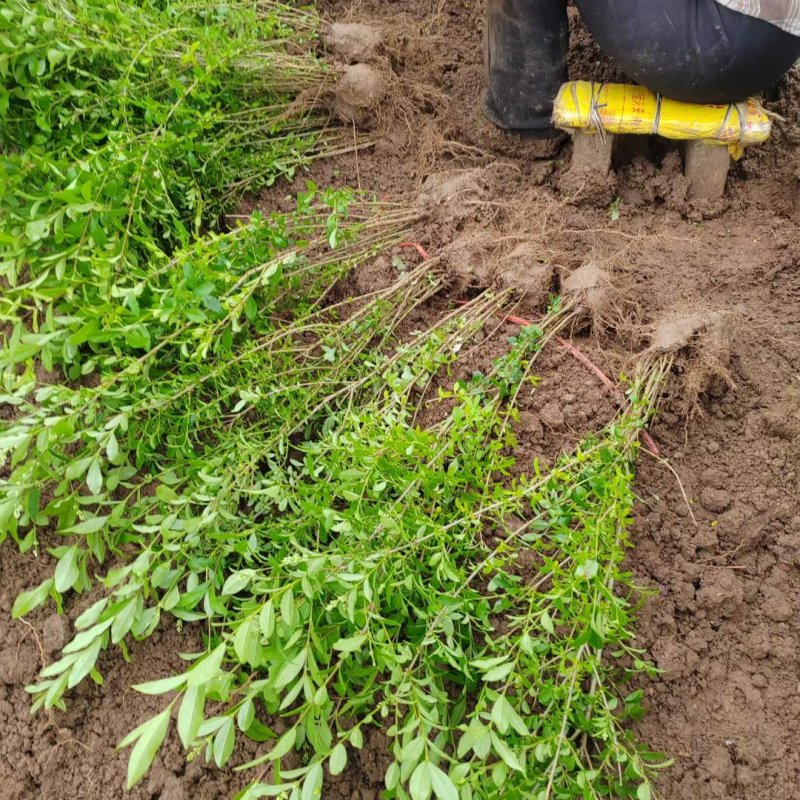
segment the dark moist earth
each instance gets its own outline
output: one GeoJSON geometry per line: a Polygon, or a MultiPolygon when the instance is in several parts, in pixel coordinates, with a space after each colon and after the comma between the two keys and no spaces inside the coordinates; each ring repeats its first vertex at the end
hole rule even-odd
{"type": "MultiPolygon", "coordinates": [[[[481,116],[482,5],[452,0],[360,0],[322,4],[328,17],[374,24],[384,36],[375,64],[391,76],[389,97],[380,111],[374,150],[319,164],[310,173],[317,182],[357,185],[388,198],[415,201],[420,191],[434,214],[418,235],[433,256],[440,256],[453,277],[450,293],[427,309],[433,315],[487,284],[522,286],[525,292],[518,315],[540,316],[546,292],[572,271],[590,261],[611,277],[615,292],[594,319],[594,335],[576,329],[574,339],[596,364],[616,376],[645,345],[649,327],[680,314],[725,311],[730,335],[723,342],[701,341],[694,355],[682,354],[652,435],[676,472],[643,453],[638,468],[638,505],[630,565],[641,584],[653,590],[640,615],[639,642],[664,674],[645,685],[649,713],[636,732],[651,748],[670,754],[676,762],[658,781],[659,794],[667,800],[731,798],[790,800],[800,784],[799,603],[800,311],[798,164],[800,77],[790,74],[767,100],[782,117],[769,144],[752,150],[733,170],[726,202],[697,208],[688,203],[678,152],[669,144],[638,139],[621,148],[612,180],[596,182],[567,176],[569,145],[521,140],[493,129],[481,116]],[[619,218],[612,222],[609,205],[617,197],[619,218]]],[[[127,754],[116,752],[113,744],[162,705],[129,689],[130,684],[165,675],[180,664],[179,653],[198,649],[201,633],[166,626],[146,643],[132,646],[130,665],[116,651],[103,655],[104,688],[86,684],[71,693],[68,712],[30,718],[25,687],[68,639],[67,624],[46,610],[25,622],[9,621],[14,595],[40,580],[50,568],[47,556],[22,555],[6,545],[0,563],[0,797],[9,800],[100,800],[123,797],[127,754]]],[[[610,418],[615,406],[595,376],[554,343],[537,366],[543,382],[535,397],[522,397],[518,456],[523,468],[535,455],[549,460],[610,418]]],[[[131,797],[176,800],[228,798],[247,781],[244,776],[185,761],[174,737],[131,797]]],[[[378,731],[369,736],[356,764],[324,789],[329,800],[369,800],[380,797],[388,740],[378,731]]],[[[573,16],[572,78],[618,79],[573,16]]],[[[486,368],[516,327],[505,323],[470,355],[462,370],[486,368]]],[[[384,260],[352,279],[355,290],[364,291],[391,266],[384,260]]],[[[249,207],[274,208],[288,204],[285,188],[249,202],[249,207]]],[[[79,597],[67,610],[72,620],[90,600],[79,597]]],[[[235,755],[240,762],[253,752],[243,749],[235,755]]]]}

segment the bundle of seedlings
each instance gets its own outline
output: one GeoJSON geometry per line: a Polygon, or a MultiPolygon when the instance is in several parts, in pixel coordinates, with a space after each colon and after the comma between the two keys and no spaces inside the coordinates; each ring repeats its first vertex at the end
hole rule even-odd
{"type": "MultiPolygon", "coordinates": [[[[149,513],[154,482],[164,479],[173,494],[185,483],[190,496],[211,472],[211,464],[230,464],[239,479],[245,455],[255,451],[286,453],[288,438],[351,397],[388,345],[398,324],[441,287],[442,277],[430,266],[399,274],[391,286],[363,297],[334,302],[330,296],[342,277],[406,234],[416,215],[380,204],[355,201],[344,191],[324,193],[318,200],[312,191],[302,194],[297,212],[256,220],[226,235],[206,239],[176,253],[167,269],[153,270],[141,285],[109,306],[92,307],[63,331],[43,341],[14,340],[2,351],[4,402],[15,406],[15,418],[3,424],[0,445],[13,470],[0,489],[0,536],[12,535],[28,548],[36,543],[37,529],[54,525],[57,531],[104,532],[89,539],[89,549],[99,560],[129,534],[127,529],[149,513]],[[34,355],[75,375],[78,383],[37,385],[34,355]],[[90,520],[82,509],[93,508],[90,520]]],[[[68,561],[83,565],[89,552],[71,549],[68,561]]]]}
{"type": "MultiPolygon", "coordinates": [[[[257,448],[238,452],[252,438],[249,424],[231,437],[223,459],[202,470],[204,483],[188,492],[179,475],[162,474],[144,517],[136,522],[131,505],[122,514],[135,520],[119,542],[138,542],[126,566],[114,569],[103,579],[110,592],[77,619],[78,635],[32,689],[38,706],[61,705],[63,692],[96,670],[97,655],[109,643],[149,635],[162,612],[208,624],[208,648],[185,673],[139,687],[149,693],[178,692],[163,712],[131,733],[130,783],[144,775],[169,727],[172,709],[179,705],[177,729],[185,746],[223,765],[232,755],[238,731],[260,742],[272,738],[271,719],[286,717],[291,727],[250,764],[259,774],[243,796],[319,796],[325,768],[336,775],[363,741],[364,726],[385,726],[394,744],[386,781],[389,796],[419,798],[564,795],[589,792],[589,796],[647,796],[649,760],[623,733],[624,720],[639,713],[638,692],[619,701],[615,681],[620,671],[647,670],[631,643],[630,579],[620,569],[632,500],[632,465],[638,432],[651,412],[664,366],[660,362],[633,381],[630,406],[612,425],[544,475],[536,464],[531,479],[511,481],[514,407],[521,388],[532,385],[531,365],[546,340],[573,320],[574,310],[557,302],[543,324],[523,329],[490,373],[457,383],[440,398],[451,411],[427,431],[413,424],[426,386],[503,305],[504,298],[482,297],[380,360],[371,361],[342,406],[323,400],[324,415],[297,440],[260,439],[257,448]],[[282,767],[282,758],[296,748],[307,753],[302,767],[282,767]]],[[[88,538],[121,523],[110,514],[85,518],[70,530],[88,538]]],[[[70,574],[83,589],[82,553],[62,552],[56,580],[70,574]]],[[[19,599],[18,614],[53,592],[52,581],[19,599]]]]}
{"type": "MultiPolygon", "coordinates": [[[[59,366],[73,381],[100,368],[124,363],[126,358],[145,359],[151,347],[162,348],[168,343],[183,344],[202,358],[211,346],[225,346],[241,318],[259,326],[260,303],[277,301],[280,310],[322,301],[338,278],[358,261],[402,238],[419,218],[418,212],[387,204],[374,203],[345,190],[320,191],[310,182],[306,191],[298,193],[296,211],[262,218],[258,214],[247,224],[220,235],[209,235],[168,255],[158,252],[125,272],[115,272],[112,260],[108,261],[103,279],[78,283],[65,295],[53,300],[52,294],[27,286],[6,293],[2,302],[10,315],[24,318],[14,324],[0,358],[0,368],[13,372],[16,365],[38,356],[47,371],[59,366]],[[214,320],[207,335],[200,340],[193,336],[192,326],[214,320]]],[[[59,288],[66,290],[66,279],[59,288]]]]}
{"type": "Polygon", "coordinates": [[[0,11],[0,66],[6,79],[0,93],[0,273],[5,283],[0,318],[23,334],[45,338],[85,308],[106,303],[119,294],[134,291],[151,269],[168,269],[172,253],[206,229],[218,227],[222,215],[241,194],[293,174],[310,160],[360,145],[360,139],[327,126],[327,119],[297,97],[315,96],[338,74],[310,52],[318,23],[314,16],[276,3],[220,5],[173,0],[167,3],[13,1],[0,11]]]}
{"type": "Polygon", "coordinates": [[[292,100],[307,89],[319,92],[325,82],[336,78],[335,70],[313,55],[321,22],[314,13],[269,0],[257,4],[242,2],[225,3],[181,0],[101,3],[94,0],[59,2],[52,0],[9,0],[0,16],[4,74],[9,78],[4,89],[4,114],[0,128],[3,140],[19,150],[35,145],[59,155],[89,150],[118,130],[131,134],[149,133],[167,122],[191,134],[192,128],[185,125],[188,106],[197,113],[199,124],[206,124],[202,116],[219,108],[258,131],[258,124],[281,122],[292,100]],[[178,100],[185,108],[172,109],[178,100]]]}
{"type": "MultiPolygon", "coordinates": [[[[90,674],[99,680],[95,665],[99,652],[111,642],[124,644],[126,635],[142,638],[152,633],[163,611],[183,620],[207,620],[212,629],[231,630],[229,605],[244,574],[273,559],[279,546],[276,529],[294,535],[281,521],[288,500],[275,495],[275,478],[298,469],[297,442],[291,435],[301,433],[310,440],[328,436],[355,417],[357,408],[381,405],[388,390],[409,395],[435,371],[455,358],[462,344],[497,312],[498,301],[483,300],[423,331],[406,344],[382,356],[380,349],[364,360],[344,391],[331,391],[332,381],[351,359],[346,335],[341,332],[339,344],[346,355],[343,366],[330,365],[325,376],[315,374],[312,360],[305,362],[304,383],[283,388],[280,374],[259,389],[266,395],[278,388],[288,409],[286,419],[256,412],[277,410],[271,401],[264,410],[253,396],[246,398],[252,406],[248,415],[216,432],[212,446],[187,463],[170,451],[167,470],[139,479],[130,492],[114,492],[118,488],[131,489],[129,459],[122,468],[127,476],[109,488],[109,475],[83,477],[92,495],[73,493],[67,500],[89,507],[82,520],[66,529],[84,542],[52,551],[60,558],[53,578],[18,599],[14,613],[21,614],[50,596],[70,588],[81,590],[90,586],[87,559],[102,560],[107,545],[127,563],[110,571],[102,581],[110,591],[75,621],[80,632],[65,649],[63,658],[43,671],[41,683],[29,688],[36,697],[34,707],[63,706],[62,695],[90,674]],[[96,515],[103,506],[109,513],[96,515]]],[[[438,287],[427,279],[428,269],[417,270],[399,280],[397,286],[380,294],[381,305],[370,297],[352,331],[363,341],[359,328],[367,321],[383,342],[387,319],[401,320],[401,304],[406,302],[406,313],[438,287]]],[[[131,764],[131,782],[143,774],[155,750],[143,761],[139,749],[131,764]]],[[[304,340],[288,360],[273,359],[279,370],[302,354],[309,344],[304,340]]],[[[308,318],[294,329],[302,340],[317,320],[308,318]]],[[[319,341],[316,347],[328,361],[331,343],[319,341]]],[[[220,764],[229,757],[218,752],[215,757],[220,764]]],[[[69,481],[54,491],[59,496],[69,481]]],[[[37,467],[29,460],[27,470],[37,467]]]]}
{"type": "MultiPolygon", "coordinates": [[[[390,796],[418,798],[517,796],[647,796],[653,756],[639,750],[624,731],[624,721],[639,714],[640,691],[621,698],[616,684],[620,675],[649,670],[632,644],[628,576],[621,569],[632,502],[632,467],[638,434],[652,410],[667,363],[660,361],[642,372],[632,384],[631,405],[616,421],[545,475],[537,469],[531,479],[508,483],[515,442],[506,421],[544,339],[570,321],[566,308],[556,308],[540,327],[524,329],[490,374],[455,386],[444,400],[454,405],[445,420],[425,432],[409,424],[417,408],[401,396],[382,399],[379,410],[364,409],[327,438],[304,445],[304,461],[268,480],[264,513],[281,509],[270,538],[277,548],[264,564],[249,564],[231,579],[233,629],[208,656],[184,674],[139,688],[147,692],[178,691],[185,728],[181,735],[212,757],[261,710],[285,717],[291,726],[264,755],[245,766],[259,768],[260,775],[243,797],[313,795],[322,785],[324,764],[336,775],[362,742],[365,725],[383,725],[394,744],[385,783],[390,796]],[[281,759],[295,747],[308,753],[303,766],[281,769],[281,759]],[[200,720],[206,699],[213,701],[211,718],[200,720]]],[[[142,753],[168,720],[167,711],[129,736],[142,753]]]]}

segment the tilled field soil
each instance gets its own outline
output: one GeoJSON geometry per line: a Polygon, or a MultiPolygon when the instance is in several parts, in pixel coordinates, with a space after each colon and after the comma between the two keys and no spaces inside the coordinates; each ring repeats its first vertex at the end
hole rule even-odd
{"type": "MultiPolygon", "coordinates": [[[[498,132],[481,117],[482,6],[454,0],[329,0],[323,10],[332,18],[370,23],[383,33],[376,63],[390,78],[389,97],[376,124],[374,149],[315,166],[312,176],[318,183],[348,184],[411,203],[422,193],[447,207],[422,240],[431,255],[442,259],[452,274],[451,300],[490,284],[524,286],[520,315],[537,316],[549,289],[578,267],[591,261],[612,278],[615,300],[590,331],[574,331],[574,342],[611,376],[624,370],[657,323],[698,313],[706,321],[723,312],[725,336],[701,341],[692,357],[679,361],[652,434],[667,463],[641,452],[638,473],[639,504],[629,567],[652,593],[643,604],[638,628],[640,644],[664,673],[644,686],[650,712],[636,731],[643,741],[676,760],[657,785],[664,800],[794,798],[800,781],[800,570],[800,492],[800,188],[800,77],[790,74],[767,100],[782,117],[769,144],[753,150],[733,169],[725,203],[700,208],[688,203],[677,149],[663,142],[639,140],[621,148],[613,179],[598,188],[566,179],[569,145],[525,140],[498,132]]],[[[24,687],[68,639],[68,624],[45,611],[22,623],[9,621],[14,595],[42,578],[47,559],[4,547],[0,562],[0,797],[12,800],[104,800],[123,796],[126,756],[113,746],[130,729],[161,707],[161,699],[142,697],[128,688],[133,683],[164,675],[197,645],[199,632],[167,627],[131,651],[132,665],[116,651],[103,656],[104,688],[86,684],[71,694],[68,711],[31,719],[24,687]]],[[[540,363],[541,389],[521,406],[519,461],[538,456],[548,460],[609,419],[615,407],[597,377],[555,344],[540,363]]],[[[151,775],[130,797],[185,800],[229,798],[248,777],[186,761],[175,738],[158,758],[151,775]]],[[[377,730],[368,738],[358,762],[325,788],[325,798],[367,800],[381,796],[387,739],[377,730]]],[[[619,78],[574,17],[571,77],[619,78]]],[[[506,323],[471,356],[470,369],[490,359],[515,326],[506,323]]],[[[284,205],[285,186],[249,203],[265,209],[284,205]]],[[[89,601],[79,598],[67,612],[73,619],[89,601]]],[[[370,272],[363,272],[354,281],[369,290],[370,272]]]]}

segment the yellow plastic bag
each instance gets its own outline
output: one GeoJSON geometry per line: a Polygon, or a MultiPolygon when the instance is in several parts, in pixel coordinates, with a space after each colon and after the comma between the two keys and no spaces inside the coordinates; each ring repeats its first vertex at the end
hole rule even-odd
{"type": "Polygon", "coordinates": [[[740,103],[725,105],[706,105],[680,102],[662,97],[641,86],[577,81],[563,84],[554,103],[553,121],[556,127],[568,130],[593,129],[613,134],[657,134],[669,139],[702,140],[723,145],[743,146],[767,141],[771,130],[771,121],[758,101],[752,98],[740,103]]]}

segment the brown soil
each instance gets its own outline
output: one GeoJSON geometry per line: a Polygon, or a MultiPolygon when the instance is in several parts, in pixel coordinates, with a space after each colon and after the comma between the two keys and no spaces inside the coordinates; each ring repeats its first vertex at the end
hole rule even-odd
{"type": "MultiPolygon", "coordinates": [[[[800,256],[798,172],[800,133],[800,77],[791,74],[769,101],[784,118],[768,145],[752,150],[733,170],[725,202],[701,207],[688,203],[677,148],[663,141],[635,140],[620,148],[610,186],[620,199],[618,221],[589,194],[558,192],[559,178],[569,157],[568,143],[528,141],[496,130],[481,116],[482,3],[451,0],[328,0],[321,4],[332,20],[373,24],[377,29],[374,68],[388,70],[374,149],[314,166],[316,182],[357,185],[382,196],[416,202],[421,195],[431,215],[420,241],[452,271],[451,298],[486,285],[521,286],[523,315],[540,315],[547,288],[587,263],[609,279],[616,301],[595,314],[593,333],[574,331],[577,344],[608,374],[618,374],[647,346],[682,345],[653,435],[675,472],[644,453],[639,461],[635,542],[629,565],[643,585],[656,590],[643,607],[638,629],[641,645],[664,673],[645,685],[649,714],[637,728],[642,741],[676,759],[657,784],[664,800],[794,798],[800,779],[800,700],[798,695],[800,612],[798,471],[800,467],[800,256]],[[702,338],[697,320],[731,319],[733,336],[702,338]]],[[[128,689],[132,683],[167,674],[197,643],[197,632],[166,626],[146,643],[132,648],[132,665],[115,652],[104,655],[105,687],[84,686],[71,693],[68,712],[30,719],[24,686],[63,643],[68,631],[49,611],[32,616],[30,624],[8,621],[13,596],[45,573],[48,559],[3,548],[0,566],[0,729],[0,796],[14,800],[33,798],[102,800],[124,796],[125,757],[113,744],[161,705],[128,689]]],[[[549,459],[609,418],[616,407],[596,378],[559,346],[552,344],[536,367],[543,380],[535,396],[523,398],[519,432],[521,469],[536,455],[549,459]]],[[[137,798],[225,798],[233,795],[247,777],[185,761],[174,738],[159,757],[150,778],[129,796],[137,798]]],[[[378,731],[369,735],[357,763],[324,790],[330,800],[371,800],[380,796],[388,740],[378,731]]],[[[619,78],[574,17],[571,77],[619,78]]],[[[505,323],[470,355],[469,369],[491,362],[515,327],[505,323]]],[[[290,190],[283,186],[259,198],[261,208],[280,208],[290,190]]],[[[372,280],[367,270],[352,280],[357,292],[367,291],[372,280]]],[[[373,279],[380,284],[387,262],[375,265],[373,279]]],[[[439,298],[430,312],[442,310],[448,299],[439,298]]]]}

